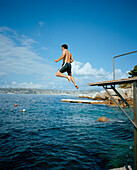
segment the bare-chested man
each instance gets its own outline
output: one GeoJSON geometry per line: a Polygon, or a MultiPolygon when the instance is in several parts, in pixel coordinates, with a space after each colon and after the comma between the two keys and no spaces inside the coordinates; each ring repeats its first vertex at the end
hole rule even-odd
{"type": "Polygon", "coordinates": [[[55,60],[55,62],[57,62],[63,59],[63,63],[61,68],[57,71],[56,76],[61,77],[67,78],[70,83],[72,81],[74,84],[77,90],[79,88],[76,84],[74,79],[71,73],[71,64],[74,60],[71,53],[67,50],[68,48],[69,47],[65,44],[64,44],[60,47],[62,47],[62,52],[63,50],[62,56],[58,59],[55,60]],[[65,72],[69,73],[68,74],[68,76],[63,74],[65,72]]]}

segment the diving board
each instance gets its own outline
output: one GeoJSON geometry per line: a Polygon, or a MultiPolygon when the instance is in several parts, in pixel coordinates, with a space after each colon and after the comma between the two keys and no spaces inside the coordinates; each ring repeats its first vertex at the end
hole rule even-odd
{"type": "Polygon", "coordinates": [[[112,80],[99,82],[87,83],[87,85],[92,86],[97,86],[110,85],[122,84],[127,83],[134,83],[132,82],[137,81],[137,77],[135,77],[131,78],[121,79],[116,80],[112,80]]]}

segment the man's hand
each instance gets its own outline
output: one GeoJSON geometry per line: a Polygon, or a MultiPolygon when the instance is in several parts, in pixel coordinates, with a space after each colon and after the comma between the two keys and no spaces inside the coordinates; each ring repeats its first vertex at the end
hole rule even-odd
{"type": "Polygon", "coordinates": [[[56,59],[55,62],[58,62],[58,59],[56,59]]]}

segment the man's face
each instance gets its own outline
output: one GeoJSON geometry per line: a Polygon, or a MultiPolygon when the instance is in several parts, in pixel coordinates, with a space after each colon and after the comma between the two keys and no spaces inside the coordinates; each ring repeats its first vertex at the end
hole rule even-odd
{"type": "Polygon", "coordinates": [[[62,47],[62,50],[64,50],[64,47],[62,47]]]}

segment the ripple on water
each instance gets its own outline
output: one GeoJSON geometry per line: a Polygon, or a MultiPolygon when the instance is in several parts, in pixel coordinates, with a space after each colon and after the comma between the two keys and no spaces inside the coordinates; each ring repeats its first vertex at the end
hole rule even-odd
{"type": "Polygon", "coordinates": [[[132,166],[134,161],[133,154],[133,128],[123,114],[117,108],[113,108],[106,106],[89,105],[68,103],[61,103],[62,96],[28,95],[0,95],[0,103],[5,109],[4,111],[0,111],[0,158],[0,165],[2,169],[54,169],[93,169],[102,170],[114,168],[128,165],[132,166]],[[110,122],[100,123],[102,122],[97,122],[98,117],[102,116],[107,116],[110,120],[110,122]],[[15,102],[17,103],[18,107],[11,112],[10,106],[14,106],[15,102]],[[19,111],[25,108],[26,110],[25,114],[19,111]]]}

